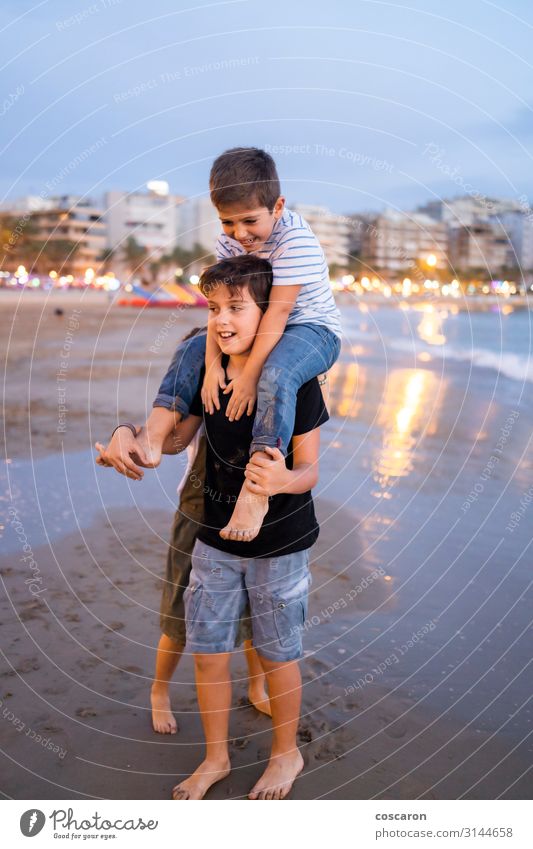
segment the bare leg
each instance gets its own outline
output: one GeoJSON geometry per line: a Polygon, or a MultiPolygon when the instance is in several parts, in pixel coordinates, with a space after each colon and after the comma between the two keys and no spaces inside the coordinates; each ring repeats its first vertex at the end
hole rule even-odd
{"type": "Polygon", "coordinates": [[[270,716],[272,715],[269,698],[266,689],[266,678],[261,661],[250,640],[245,640],[244,647],[248,668],[248,675],[249,679],[248,688],[248,698],[252,705],[260,712],[270,716]]]}
{"type": "Polygon", "coordinates": [[[183,650],[183,645],[179,644],[162,634],[157,648],[155,674],[151,689],[152,724],[155,731],[159,733],[174,734],[177,730],[177,723],[171,711],[169,685],[183,650]]]}
{"type": "Polygon", "coordinates": [[[206,758],[191,776],[174,787],[172,795],[175,800],[201,800],[211,786],[228,775],[231,768],[228,749],[229,714],[231,701],[230,653],[206,655],[194,655],[195,665],[197,694],[206,743],[206,758]]]}
{"type": "MultiPolygon", "coordinates": [[[[268,496],[258,495],[248,490],[246,480],[242,487],[229,523],[220,532],[221,538],[245,542],[253,540],[259,533],[265,516],[268,511],[268,496]]],[[[256,452],[253,457],[262,452],[256,452]]]]}
{"type": "Polygon", "coordinates": [[[248,795],[250,799],[272,800],[285,798],[289,793],[296,778],[303,769],[304,763],[296,744],[296,736],[300,712],[301,696],[301,677],[297,661],[281,662],[274,662],[261,657],[261,662],[266,673],[273,721],[273,739],[270,761],[264,773],[248,795]]]}

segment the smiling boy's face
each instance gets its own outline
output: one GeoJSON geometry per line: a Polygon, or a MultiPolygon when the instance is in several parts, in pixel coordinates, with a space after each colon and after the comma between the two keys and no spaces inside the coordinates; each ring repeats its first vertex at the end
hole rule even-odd
{"type": "Polygon", "coordinates": [[[252,347],[263,313],[250,294],[247,287],[231,292],[225,284],[213,284],[213,290],[208,294],[209,320],[210,327],[215,333],[215,337],[222,352],[231,356],[236,356],[248,353],[252,347]]]}
{"type": "Polygon", "coordinates": [[[218,214],[225,234],[239,242],[247,253],[259,250],[270,235],[276,222],[283,214],[285,199],[279,196],[271,212],[267,207],[256,207],[252,204],[243,204],[237,203],[218,208],[218,214]]]}

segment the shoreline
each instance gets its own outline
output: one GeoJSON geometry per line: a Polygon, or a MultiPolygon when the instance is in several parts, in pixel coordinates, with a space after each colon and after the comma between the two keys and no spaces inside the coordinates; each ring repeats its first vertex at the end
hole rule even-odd
{"type": "MultiPolygon", "coordinates": [[[[355,306],[362,304],[384,308],[398,308],[401,304],[415,309],[425,305],[433,305],[440,308],[447,308],[462,311],[480,311],[492,309],[496,307],[504,308],[510,306],[516,309],[533,309],[533,296],[515,295],[510,296],[488,295],[470,295],[458,297],[427,295],[426,297],[414,295],[407,297],[400,295],[394,295],[388,298],[378,294],[367,294],[361,296],[348,292],[334,292],[338,307],[355,306]]],[[[154,307],[118,306],[117,301],[125,295],[122,291],[110,293],[104,291],[76,289],[68,291],[51,289],[45,292],[36,290],[0,290],[0,303],[11,306],[22,305],[26,308],[29,304],[39,306],[67,307],[84,303],[88,306],[104,305],[112,309],[135,312],[160,312],[180,310],[201,309],[206,313],[206,308],[201,308],[177,305],[166,307],[162,306],[154,307]]]]}

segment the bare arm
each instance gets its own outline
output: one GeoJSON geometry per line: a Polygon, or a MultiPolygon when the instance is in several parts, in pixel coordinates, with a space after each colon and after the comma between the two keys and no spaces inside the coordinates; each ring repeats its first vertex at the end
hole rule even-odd
{"type": "Polygon", "coordinates": [[[185,420],[177,424],[173,431],[165,438],[162,448],[162,453],[172,455],[180,453],[187,448],[198,430],[202,422],[202,418],[198,416],[190,415],[185,420]]]}
{"type": "Polygon", "coordinates": [[[209,322],[208,324],[206,343],[205,375],[201,391],[201,395],[202,401],[207,412],[212,414],[215,408],[220,411],[219,390],[226,388],[225,374],[221,364],[221,351],[213,332],[209,322]]]}
{"type": "Polygon", "coordinates": [[[259,324],[252,349],[241,374],[227,385],[224,394],[233,393],[227,405],[226,416],[231,420],[238,420],[245,412],[251,416],[257,395],[257,385],[266,359],[283,334],[289,316],[301,286],[297,285],[291,286],[272,286],[269,300],[269,304],[259,324]]]}
{"type": "Polygon", "coordinates": [[[318,467],[320,436],[320,428],[314,430],[302,435],[293,437],[293,470],[287,469],[284,455],[276,448],[268,448],[263,452],[257,452],[246,468],[245,475],[248,489],[252,492],[259,495],[273,495],[281,493],[298,494],[305,493],[314,487],[318,481],[318,467]]]}
{"type": "MultiPolygon", "coordinates": [[[[137,437],[126,427],[119,428],[114,434],[108,446],[96,441],[95,446],[99,453],[95,460],[97,464],[104,467],[112,467],[121,474],[134,480],[141,480],[145,474],[140,466],[150,468],[154,466],[144,447],[147,442],[146,426],[142,428],[137,427],[137,437]]],[[[202,421],[201,417],[190,415],[186,420],[176,423],[174,420],[172,429],[162,440],[162,453],[169,454],[178,454],[186,448],[194,436],[202,421]]]]}

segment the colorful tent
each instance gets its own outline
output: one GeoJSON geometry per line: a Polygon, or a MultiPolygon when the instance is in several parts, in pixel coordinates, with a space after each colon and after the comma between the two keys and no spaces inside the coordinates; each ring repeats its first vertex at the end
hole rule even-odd
{"type": "Polygon", "coordinates": [[[202,307],[207,306],[207,301],[198,288],[188,284],[180,284],[174,282],[164,284],[155,291],[151,292],[136,284],[132,284],[132,296],[120,298],[117,303],[121,306],[148,307],[157,307],[170,308],[179,306],[202,307]]]}

